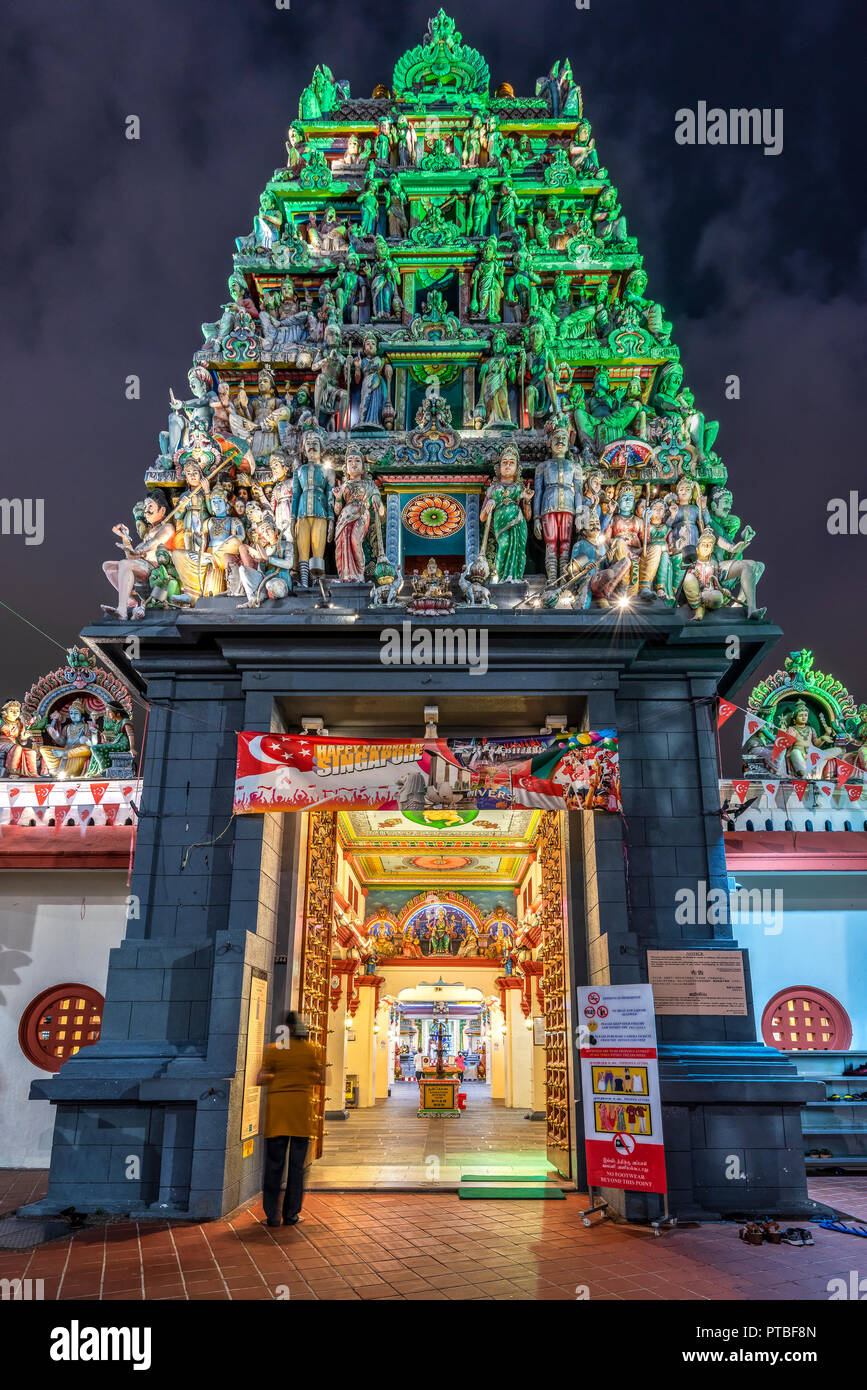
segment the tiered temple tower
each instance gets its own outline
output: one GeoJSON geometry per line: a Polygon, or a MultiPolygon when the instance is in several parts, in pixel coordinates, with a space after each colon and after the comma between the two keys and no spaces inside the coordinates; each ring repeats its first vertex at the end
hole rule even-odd
{"type": "MultiPolygon", "coordinates": [[[[325,65],[316,68],[248,236],[238,238],[227,303],[205,332],[190,372],[190,399],[173,401],[124,560],[104,567],[119,598],[86,639],[151,702],[133,887],[143,907],[112,961],[102,1041],[33,1090],[59,1106],[48,1203],[217,1215],[256,1193],[259,1148],[238,1142],[251,977],[266,977],[275,1018],[287,1005],[301,965],[292,896],[310,864],[327,873],[327,847],[303,849],[294,816],[230,817],[237,731],[298,728],[303,717],[320,717],[333,732],[417,733],[427,702],[455,732],[533,731],[552,713],[584,728],[618,728],[624,819],[572,813],[566,838],[569,974],[572,982],[647,980],[647,950],[737,950],[729,924],[675,924],[674,894],[687,885],[726,886],[713,727],[715,698],[744,679],[779,635],[754,602],[762,564],[743,555],[754,534],[733,517],[716,432],[684,384],[678,349],[598,152],[568,60],[537,81],[535,96],[517,97],[505,81],[492,92],[487,64],[441,11],[370,98],[354,98],[325,65]],[[477,625],[490,643],[485,679],[456,666],[394,668],[380,661],[382,628],[421,614],[425,623],[477,625]],[[122,1157],[139,1147],[145,1163],[135,1184],[122,1171],[122,1157]]],[[[681,1213],[806,1211],[799,1106],[809,1091],[786,1059],[757,1044],[750,1004],[739,1014],[659,1017],[671,1208],[681,1213]],[[731,1154],[740,1155],[742,1180],[730,1181],[731,1154]]],[[[657,1199],[611,1193],[625,1215],[644,1216],[657,1199]]],[[[580,1109],[573,1117],[573,1171],[580,1180],[580,1109]]]]}

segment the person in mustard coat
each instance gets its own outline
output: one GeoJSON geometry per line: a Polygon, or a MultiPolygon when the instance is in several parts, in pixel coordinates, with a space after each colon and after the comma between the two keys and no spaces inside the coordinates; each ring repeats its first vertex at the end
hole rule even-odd
{"type": "Polygon", "coordinates": [[[263,1203],[268,1226],[281,1225],[278,1207],[284,1166],[288,1149],[288,1173],[282,1211],[282,1224],[295,1226],[301,1218],[304,1169],[310,1142],[315,1133],[314,1104],[316,1088],[325,1082],[325,1070],[318,1052],[308,1040],[308,1028],[299,1015],[289,1011],[286,1017],[288,1036],[266,1048],[256,1083],[267,1088],[265,1128],[266,1149],[263,1182],[263,1203]]]}

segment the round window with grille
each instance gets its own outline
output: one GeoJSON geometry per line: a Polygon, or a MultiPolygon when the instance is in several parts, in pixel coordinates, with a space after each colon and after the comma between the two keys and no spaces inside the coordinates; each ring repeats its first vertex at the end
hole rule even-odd
{"type": "Polygon", "coordinates": [[[19,1023],[19,1043],[28,1060],[39,1068],[53,1072],[59,1071],[62,1063],[81,1049],[99,1040],[105,1000],[95,989],[75,983],[55,985],[39,994],[25,1010],[19,1023]]]}
{"type": "Polygon", "coordinates": [[[842,1003],[826,992],[812,987],[797,986],[780,992],[773,997],[764,1010],[761,1023],[762,1036],[766,1044],[783,1051],[821,1050],[844,1051],[851,1046],[852,1024],[842,1003]]]}

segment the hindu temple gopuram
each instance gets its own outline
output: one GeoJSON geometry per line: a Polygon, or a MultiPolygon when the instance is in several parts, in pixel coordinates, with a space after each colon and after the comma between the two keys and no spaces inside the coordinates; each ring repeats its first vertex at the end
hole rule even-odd
{"type": "MultiPolygon", "coordinates": [[[[255,1195],[263,1183],[257,1059],[290,1008],[302,1012],[327,1064],[311,1180],[338,1187],[363,1159],[352,1135],[362,1113],[437,1115],[457,1131],[483,1102],[522,1130],[507,1141],[582,1188],[588,1113],[618,1163],[663,1124],[668,1205],[679,1218],[810,1213],[799,1115],[819,1087],[758,1033],[748,953],[727,915],[678,911],[684,896],[729,892],[716,752],[717,702],[752,675],[781,634],[758,604],[762,544],[732,507],[749,514],[749,459],[723,461],[717,427],[688,389],[672,324],[658,301],[568,60],[557,60],[529,94],[517,94],[439,11],[416,46],[370,77],[371,95],[354,95],[323,61],[301,93],[286,133],[265,134],[281,158],[255,209],[240,208],[225,304],[205,304],[186,384],[166,382],[168,419],[151,456],[130,465],[116,492],[117,522],[104,547],[105,603],[83,635],[103,667],[147,704],[129,920],[110,957],[100,1038],[30,1090],[56,1113],[48,1198],[36,1208],[219,1217],[255,1195]],[[582,1060],[608,1026],[593,991],[654,983],[660,1093],[651,1106],[646,1069],[588,1067],[594,1104],[582,1095],[582,1060]],[[488,1086],[491,1100],[461,1102],[461,1074],[488,1086]]],[[[629,1220],[659,1216],[663,1189],[647,1183],[600,1188],[612,1209],[629,1220]]],[[[45,744],[42,763],[72,757],[45,744]]],[[[749,750],[757,767],[772,737],[749,750]]]]}

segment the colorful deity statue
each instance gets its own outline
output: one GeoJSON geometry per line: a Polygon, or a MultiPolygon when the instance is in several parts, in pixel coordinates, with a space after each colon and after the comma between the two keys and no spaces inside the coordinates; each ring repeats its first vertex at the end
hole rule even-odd
{"type": "Polygon", "coordinates": [[[693,610],[693,620],[701,620],[707,611],[713,611],[723,606],[731,598],[722,587],[719,563],[713,558],[716,541],[716,534],[709,528],[701,532],[695,550],[695,558],[686,567],[683,574],[682,589],[687,602],[693,610]]]}
{"type": "Polygon", "coordinates": [[[479,370],[479,379],[485,411],[484,428],[501,430],[513,426],[509,400],[509,383],[516,380],[517,370],[514,358],[509,355],[505,332],[498,330],[493,335],[490,354],[483,362],[479,370]]]}
{"type": "Polygon", "coordinates": [[[835,732],[822,716],[821,720],[824,732],[818,735],[810,724],[810,709],[803,700],[799,700],[791,711],[782,717],[781,727],[794,738],[794,742],[784,752],[786,770],[792,777],[815,780],[824,776],[827,761],[843,756],[843,750],[835,745],[835,732]],[[822,755],[818,758],[811,756],[815,751],[822,755]]]}
{"type": "Polygon", "coordinates": [[[631,579],[637,582],[638,574],[638,559],[643,547],[643,538],[644,526],[642,518],[636,514],[636,491],[634,485],[626,481],[617,488],[615,510],[603,520],[602,529],[609,544],[616,540],[624,541],[635,570],[631,579]]]}
{"type": "Polygon", "coordinates": [[[361,429],[384,429],[384,411],[389,402],[389,383],[393,370],[390,363],[384,360],[380,354],[379,343],[374,333],[367,333],[363,339],[363,354],[355,358],[355,381],[361,384],[361,396],[357,423],[355,427],[361,429]]]}
{"type": "Polygon", "coordinates": [[[291,572],[294,564],[294,553],[289,551],[277,528],[271,512],[263,512],[254,526],[246,552],[252,563],[239,565],[239,576],[246,600],[237,607],[242,608],[258,608],[265,598],[276,599],[285,598],[292,588],[291,572]]]}
{"type": "Polygon", "coordinates": [[[369,178],[359,196],[359,206],[362,214],[358,234],[362,237],[369,237],[375,233],[379,214],[379,208],[378,181],[374,178],[369,178]]]}
{"type": "Polygon", "coordinates": [[[469,220],[469,233],[472,237],[481,238],[488,234],[493,201],[493,192],[489,177],[481,176],[471,200],[469,220]]]}
{"type": "Polygon", "coordinates": [[[298,562],[301,587],[309,587],[311,577],[315,580],[324,575],[325,543],[334,537],[334,485],[332,472],[323,465],[321,440],[317,432],[308,429],[302,438],[302,456],[293,473],[291,510],[294,523],[294,547],[298,562]]]}
{"type": "Polygon", "coordinates": [[[499,189],[499,198],[497,208],[497,216],[499,235],[503,237],[516,235],[516,225],[521,206],[521,200],[509,176],[503,179],[499,189]]]}
{"type": "Polygon", "coordinates": [[[257,375],[258,394],[250,399],[242,383],[237,395],[235,409],[229,413],[234,435],[246,441],[257,464],[268,457],[280,444],[278,428],[272,418],[280,403],[275,391],[275,377],[270,367],[262,367],[257,375]]]}
{"type": "Polygon", "coordinates": [[[518,448],[507,444],[495,469],[494,481],[488,486],[479,519],[486,524],[486,536],[489,522],[494,537],[495,555],[492,570],[494,583],[520,581],[524,575],[527,559],[527,523],[530,517],[534,494],[533,490],[521,480],[518,448]]]}
{"type": "Polygon", "coordinates": [[[329,67],[323,64],[316,67],[310,84],[303,89],[299,102],[299,116],[302,121],[320,118],[333,110],[340,102],[349,98],[349,83],[344,80],[336,81],[329,67]]]}
{"type": "Polygon", "coordinates": [[[229,578],[241,562],[246,546],[246,534],[243,522],[229,512],[229,492],[218,485],[210,490],[207,500],[208,515],[204,521],[205,539],[205,551],[211,564],[223,573],[224,579],[221,589],[235,590],[235,583],[229,584],[229,578]]]}
{"type": "Polygon", "coordinates": [[[598,157],[592,132],[590,122],[585,119],[578,122],[573,140],[569,148],[569,160],[574,170],[581,178],[601,177],[604,172],[600,170],[598,157]]]}
{"type": "Polygon", "coordinates": [[[531,321],[527,331],[528,349],[523,359],[526,378],[525,395],[525,407],[528,425],[532,428],[537,428],[553,414],[559,414],[559,403],[556,386],[557,359],[548,342],[543,325],[537,321],[531,321]]]}
{"type": "Polygon", "coordinates": [[[554,583],[571,557],[572,537],[576,509],[580,504],[583,477],[581,466],[569,458],[569,429],[564,423],[554,426],[550,432],[550,457],[536,465],[534,495],[534,532],[538,540],[545,540],[545,570],[548,583],[554,583]]]}
{"type": "Polygon", "coordinates": [[[174,541],[175,529],[169,514],[169,503],[162,489],[154,489],[142,503],[143,521],[143,533],[135,545],[126,524],[119,524],[111,529],[119,538],[118,546],[124,553],[123,559],[103,563],[103,573],[118,593],[117,605],[102,605],[103,611],[123,619],[144,616],[144,598],[136,590],[137,585],[147,583],[159,548],[174,541]]]}
{"type": "Polygon", "coordinates": [[[39,746],[41,742],[31,724],[22,717],[22,706],[19,700],[13,699],[6,702],[0,710],[0,775],[7,777],[37,777],[39,773],[39,746]]]}
{"type": "Polygon", "coordinates": [[[342,349],[342,335],[339,323],[327,323],[324,342],[312,364],[312,370],[317,373],[314,391],[314,414],[317,424],[332,432],[339,431],[348,414],[349,402],[349,354],[342,349]]]}
{"type": "Polygon", "coordinates": [[[376,485],[369,476],[365,476],[363,455],[357,446],[349,445],[346,452],[344,479],[333,487],[333,503],[337,518],[334,535],[337,570],[341,580],[348,583],[363,583],[365,567],[364,543],[370,524],[372,508],[381,517],[385,517],[385,508],[376,485]]]}
{"type": "Polygon", "coordinates": [[[388,236],[395,239],[402,239],[406,237],[408,229],[407,209],[405,196],[399,179],[393,176],[388,182],[387,197],[387,212],[388,236]]]}
{"type": "Polygon", "coordinates": [[[648,276],[642,268],[636,268],[630,272],[623,291],[619,319],[619,327],[628,327],[638,326],[646,328],[660,343],[667,345],[670,341],[672,325],[664,320],[661,306],[656,302],[645,297],[648,276]]]}
{"type": "Polygon", "coordinates": [[[678,435],[693,445],[700,458],[718,462],[713,448],[719,429],[719,422],[708,421],[701,412],[696,411],[693,393],[683,383],[683,370],[678,362],[670,362],[661,370],[650,403],[660,416],[667,416],[678,422],[678,435]]]}
{"type": "Polygon", "coordinates": [[[399,316],[402,311],[402,302],[399,291],[399,275],[384,238],[377,235],[374,244],[374,258],[370,274],[372,316],[374,320],[391,320],[399,316]]]}
{"type": "Polygon", "coordinates": [[[720,574],[724,587],[734,593],[736,603],[741,603],[746,607],[748,619],[760,620],[765,616],[766,608],[756,608],[756,588],[765,568],[761,561],[746,559],[742,553],[756,535],[750,526],[745,526],[738,540],[741,519],[731,514],[732,494],[726,487],[716,487],[711,491],[708,524],[717,536],[715,556],[720,562],[720,574]]]}
{"type": "Polygon", "coordinates": [[[166,468],[172,465],[179,451],[188,446],[191,434],[195,430],[207,432],[211,430],[214,417],[214,408],[218,399],[217,394],[213,389],[211,375],[206,367],[199,365],[189,369],[188,380],[192,394],[190,399],[182,402],[176,398],[173,391],[169,392],[170,406],[168,429],[160,434],[160,455],[156,463],[166,468]]]}
{"type": "Polygon", "coordinates": [[[648,504],[643,517],[642,549],[638,569],[639,590],[637,595],[643,599],[662,598],[671,604],[674,600],[672,563],[668,544],[670,532],[668,508],[664,498],[655,498],[648,504]]]}
{"type": "Polygon", "coordinates": [[[299,122],[295,121],[287,128],[285,146],[287,158],[285,167],[293,172],[298,170],[302,162],[302,154],[305,142],[303,128],[299,122]]]}
{"type": "MultiPolygon", "coordinates": [[[[542,289],[542,279],[533,267],[530,257],[522,250],[516,250],[513,259],[513,272],[506,280],[503,303],[503,322],[522,322],[532,318],[538,311],[542,289]]],[[[535,324],[531,322],[528,331],[528,335],[532,333],[534,326],[538,329],[543,326],[537,320],[535,324]]]]}
{"type": "Polygon", "coordinates": [[[591,582],[604,564],[607,551],[607,542],[601,531],[598,517],[593,510],[583,509],[576,513],[575,526],[576,536],[568,563],[562,568],[556,581],[547,585],[542,604],[547,608],[568,606],[580,611],[587,610],[591,601],[591,582]]]}
{"type": "Polygon", "coordinates": [[[621,536],[607,541],[605,557],[590,581],[590,592],[600,608],[609,608],[616,599],[626,599],[630,594],[634,564],[634,558],[627,539],[621,536]]]}
{"type": "Polygon", "coordinates": [[[499,258],[496,238],[488,237],[471,279],[471,315],[493,323],[500,320],[504,287],[505,271],[503,262],[499,258]]]}
{"type": "Polygon", "coordinates": [[[46,731],[51,736],[51,745],[43,744],[38,749],[43,774],[57,778],[72,779],[82,777],[91,766],[94,749],[99,740],[99,731],[92,714],[83,699],[77,699],[63,709],[48,725],[46,731]]]}
{"type": "Polygon", "coordinates": [[[600,450],[625,435],[640,409],[640,404],[628,396],[628,387],[624,385],[616,389],[612,387],[609,371],[603,367],[598,367],[594,377],[593,391],[587,404],[588,424],[584,431],[600,450]]]}

